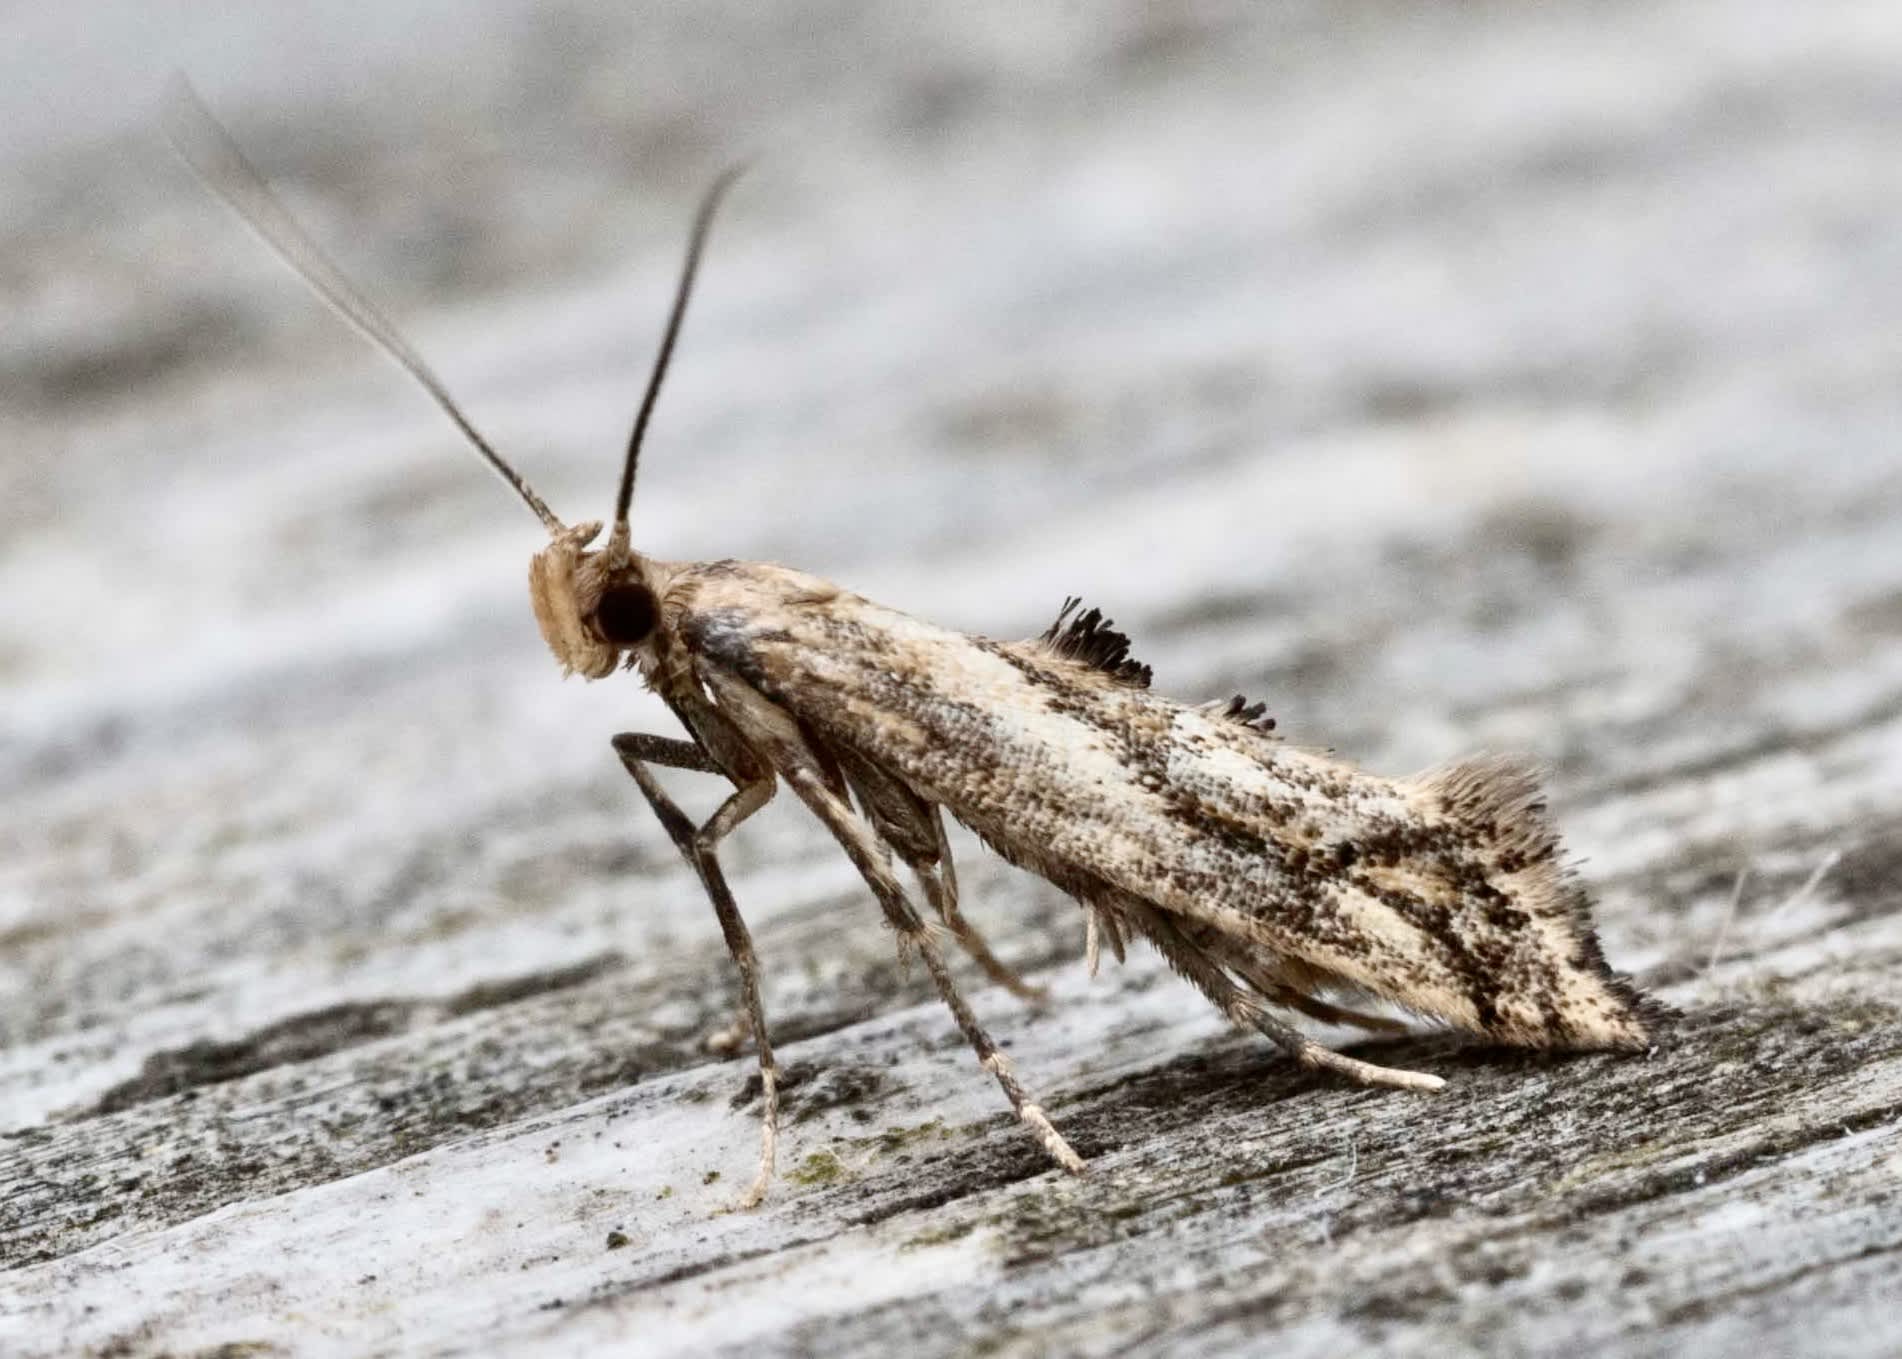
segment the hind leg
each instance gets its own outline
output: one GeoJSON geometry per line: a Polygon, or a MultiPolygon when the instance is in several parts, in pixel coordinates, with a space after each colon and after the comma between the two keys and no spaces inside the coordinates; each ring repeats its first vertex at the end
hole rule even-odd
{"type": "Polygon", "coordinates": [[[1134,900],[1121,900],[1118,905],[1135,920],[1174,968],[1197,986],[1220,1011],[1238,1026],[1254,1029],[1280,1047],[1304,1067],[1332,1072],[1363,1084],[1413,1090],[1439,1090],[1445,1080],[1429,1074],[1381,1066],[1345,1056],[1311,1040],[1294,1027],[1267,1012],[1260,1003],[1241,990],[1211,956],[1184,935],[1166,914],[1134,900]]]}

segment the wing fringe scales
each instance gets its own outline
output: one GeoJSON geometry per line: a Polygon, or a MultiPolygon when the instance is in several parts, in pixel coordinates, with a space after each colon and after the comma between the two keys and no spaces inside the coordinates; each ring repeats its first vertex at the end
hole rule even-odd
{"type": "Polygon", "coordinates": [[[1565,1015],[1568,1045],[1633,1049],[1648,1045],[1657,1027],[1674,1016],[1670,1008],[1643,994],[1607,963],[1595,928],[1590,898],[1562,854],[1559,836],[1550,819],[1542,787],[1543,769],[1537,761],[1521,756],[1490,754],[1465,758],[1424,771],[1406,781],[1447,816],[1464,825],[1492,875],[1511,884],[1511,899],[1535,918],[1557,923],[1569,937],[1573,952],[1562,963],[1595,979],[1614,999],[1610,1012],[1595,1004],[1565,1015]]]}

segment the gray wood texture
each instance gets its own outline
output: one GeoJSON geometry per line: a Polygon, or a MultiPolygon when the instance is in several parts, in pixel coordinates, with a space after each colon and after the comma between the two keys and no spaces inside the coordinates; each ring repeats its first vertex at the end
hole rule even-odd
{"type": "MultiPolygon", "coordinates": [[[[1902,293],[1902,13],[1891,4],[866,6],[406,4],[187,12],[98,4],[84,46],[33,8],[0,17],[17,76],[4,96],[0,508],[0,1347],[5,1354],[708,1354],[1897,1354],[1902,1342],[1902,293]],[[1538,1059],[1421,1036],[1376,1053],[1450,1078],[1438,1096],[1357,1090],[1295,1071],[1144,954],[1087,979],[1078,910],[958,837],[970,915],[1055,997],[1040,1013],[967,976],[976,1005],[1091,1167],[1066,1179],[1022,1136],[837,849],[784,797],[731,842],[732,877],[766,965],[766,1003],[792,1082],[781,1184],[758,1212],[724,1212],[753,1170],[752,1062],[707,1051],[734,989],[710,910],[607,748],[613,731],[672,727],[631,678],[564,686],[533,629],[522,574],[539,533],[431,411],[252,246],[146,130],[170,66],[188,68],[347,267],[385,298],[482,424],[565,516],[602,513],[694,194],[728,157],[767,149],[719,231],[636,498],[636,538],[660,555],[783,559],[935,620],[1003,637],[1036,632],[1071,591],[1114,614],[1172,694],[1264,697],[1288,734],[1397,774],[1478,749],[1528,750],[1551,762],[1553,807],[1596,895],[1608,954],[1684,1015],[1648,1057],[1538,1059]]],[[[679,775],[680,796],[707,810],[718,790],[679,775]]]]}

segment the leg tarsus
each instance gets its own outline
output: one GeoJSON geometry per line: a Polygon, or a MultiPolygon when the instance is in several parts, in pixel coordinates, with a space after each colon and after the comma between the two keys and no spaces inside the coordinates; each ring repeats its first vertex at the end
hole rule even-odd
{"type": "Polygon", "coordinates": [[[761,1067],[762,1088],[764,1108],[761,1125],[761,1150],[759,1164],[754,1182],[734,1205],[738,1211],[750,1211],[763,1201],[772,1180],[775,1165],[778,1128],[778,1096],[775,1066],[764,1062],[761,1067]]]}
{"type": "Polygon", "coordinates": [[[700,1040],[703,1049],[717,1056],[728,1057],[736,1055],[743,1047],[751,1035],[751,1028],[743,1008],[726,1024],[707,1031],[700,1040]]]}
{"type": "Polygon", "coordinates": [[[1364,1085],[1423,1091],[1437,1091],[1445,1085],[1444,1079],[1431,1074],[1381,1066],[1343,1055],[1311,1040],[1290,1025],[1278,1020],[1238,993],[1234,1004],[1224,1009],[1233,1022],[1254,1028],[1286,1051],[1303,1066],[1344,1076],[1364,1085]]]}
{"type": "Polygon", "coordinates": [[[995,1051],[981,1059],[981,1065],[991,1072],[1005,1090],[1019,1119],[1033,1132],[1046,1152],[1063,1169],[1074,1176],[1086,1173],[1086,1163],[1074,1151],[1049,1119],[1041,1105],[1032,1100],[1017,1080],[1013,1069],[1001,1051],[995,1051]]]}

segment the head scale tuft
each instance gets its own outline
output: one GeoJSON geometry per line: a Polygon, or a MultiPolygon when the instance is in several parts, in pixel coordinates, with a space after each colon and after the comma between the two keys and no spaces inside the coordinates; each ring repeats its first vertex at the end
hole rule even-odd
{"type": "Polygon", "coordinates": [[[529,578],[532,605],[542,636],[566,673],[578,673],[589,679],[603,678],[617,669],[623,648],[602,635],[595,618],[603,597],[609,592],[609,574],[604,554],[585,550],[601,529],[599,522],[589,522],[565,531],[531,560],[529,578]]]}

